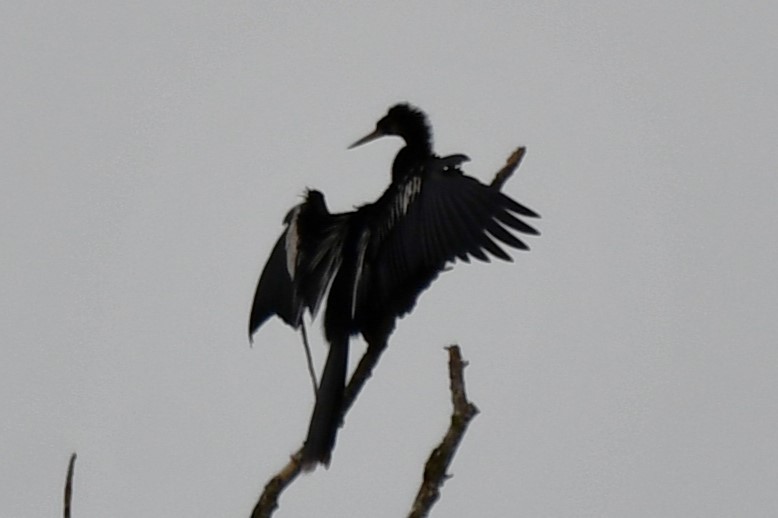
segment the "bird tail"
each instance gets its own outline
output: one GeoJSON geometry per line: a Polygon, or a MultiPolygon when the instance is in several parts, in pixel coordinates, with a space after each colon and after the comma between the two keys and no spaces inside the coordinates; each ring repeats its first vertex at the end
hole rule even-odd
{"type": "Polygon", "coordinates": [[[331,341],[327,359],[316,396],[316,401],[307,436],[303,448],[301,461],[304,468],[313,468],[317,462],[329,466],[331,453],[334,447],[338,429],[341,423],[341,416],[348,361],[348,337],[331,341]]]}

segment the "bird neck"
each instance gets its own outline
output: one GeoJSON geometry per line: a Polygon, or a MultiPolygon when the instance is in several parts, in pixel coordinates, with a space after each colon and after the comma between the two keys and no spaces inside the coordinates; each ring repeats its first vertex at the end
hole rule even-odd
{"type": "Polygon", "coordinates": [[[397,133],[405,142],[407,146],[403,149],[408,149],[410,154],[416,154],[426,157],[432,153],[432,133],[425,116],[420,112],[415,112],[415,115],[399,124],[399,129],[397,133]]]}
{"type": "Polygon", "coordinates": [[[428,141],[422,145],[421,143],[412,144],[408,144],[399,151],[394,160],[392,168],[392,181],[397,182],[402,180],[413,174],[418,174],[422,170],[416,165],[427,160],[432,154],[431,147],[428,141]]]}

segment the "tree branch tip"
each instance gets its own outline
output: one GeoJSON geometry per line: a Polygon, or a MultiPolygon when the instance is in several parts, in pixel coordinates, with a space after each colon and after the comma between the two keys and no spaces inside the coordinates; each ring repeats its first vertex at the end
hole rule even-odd
{"type": "Polygon", "coordinates": [[[520,145],[508,158],[505,164],[495,175],[490,186],[495,189],[500,190],[505,183],[513,174],[515,170],[519,165],[523,158],[526,152],[526,147],[520,145]]]}
{"type": "Polygon", "coordinates": [[[64,492],[63,517],[66,518],[70,518],[71,514],[71,508],[73,488],[73,483],[75,463],[77,456],[76,452],[73,452],[70,457],[68,467],[64,492]]]}
{"type": "Polygon", "coordinates": [[[509,157],[507,160],[507,163],[514,164],[518,162],[523,156],[526,152],[526,146],[519,146],[509,157]]]}

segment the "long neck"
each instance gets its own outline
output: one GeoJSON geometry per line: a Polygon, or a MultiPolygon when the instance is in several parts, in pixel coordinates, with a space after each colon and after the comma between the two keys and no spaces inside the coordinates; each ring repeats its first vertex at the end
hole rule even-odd
{"type": "Polygon", "coordinates": [[[422,169],[414,166],[427,160],[431,155],[431,149],[427,146],[414,146],[409,144],[399,150],[393,162],[392,169],[392,183],[401,181],[411,174],[418,174],[422,169]]]}
{"type": "Polygon", "coordinates": [[[410,174],[418,173],[421,170],[416,165],[428,159],[433,154],[431,132],[424,119],[419,117],[413,124],[407,126],[399,135],[405,140],[406,145],[398,152],[394,160],[392,168],[392,181],[395,182],[403,179],[410,174]]]}
{"type": "MultiPolygon", "coordinates": [[[[425,115],[420,111],[406,106],[394,124],[396,133],[405,141],[405,146],[400,150],[395,158],[392,169],[392,182],[400,181],[411,174],[418,174],[422,169],[416,166],[432,156],[432,132],[425,115]]],[[[391,114],[396,107],[390,110],[391,114]]]]}

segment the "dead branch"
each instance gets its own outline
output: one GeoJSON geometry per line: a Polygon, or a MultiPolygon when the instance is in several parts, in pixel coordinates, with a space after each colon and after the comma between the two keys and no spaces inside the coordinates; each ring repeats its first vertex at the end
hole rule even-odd
{"type": "MultiPolygon", "coordinates": [[[[267,483],[252,513],[250,518],[270,518],[278,506],[278,500],[281,494],[296,478],[302,472],[301,460],[302,446],[290,459],[286,466],[267,483]]],[[[342,422],[366,382],[371,376],[373,370],[385,348],[385,344],[378,346],[369,346],[353,373],[345,390],[341,415],[342,422]]]]}
{"type": "Polygon", "coordinates": [[[63,514],[64,518],[71,518],[71,513],[72,491],[73,486],[74,470],[75,463],[77,456],[75,452],[70,457],[66,478],[66,482],[64,492],[64,497],[63,514]]]}
{"type": "Polygon", "coordinates": [[[516,149],[508,158],[505,165],[496,174],[490,186],[500,191],[502,187],[513,174],[521,162],[526,152],[526,147],[523,146],[516,149]]]}
{"type": "Polygon", "coordinates": [[[287,465],[266,484],[258,502],[252,512],[251,518],[269,518],[278,507],[278,499],[282,491],[298,476],[301,471],[301,464],[300,459],[302,449],[291,457],[287,465]]]}
{"type": "Polygon", "coordinates": [[[428,516],[431,508],[440,496],[440,489],[448,478],[447,471],[470,422],[477,415],[478,410],[475,405],[467,400],[464,382],[464,367],[468,364],[462,360],[460,349],[456,344],[447,348],[449,355],[449,365],[450,387],[453,411],[449,428],[441,442],[432,452],[425,465],[423,479],[410,513],[408,518],[422,518],[428,516]]]}

